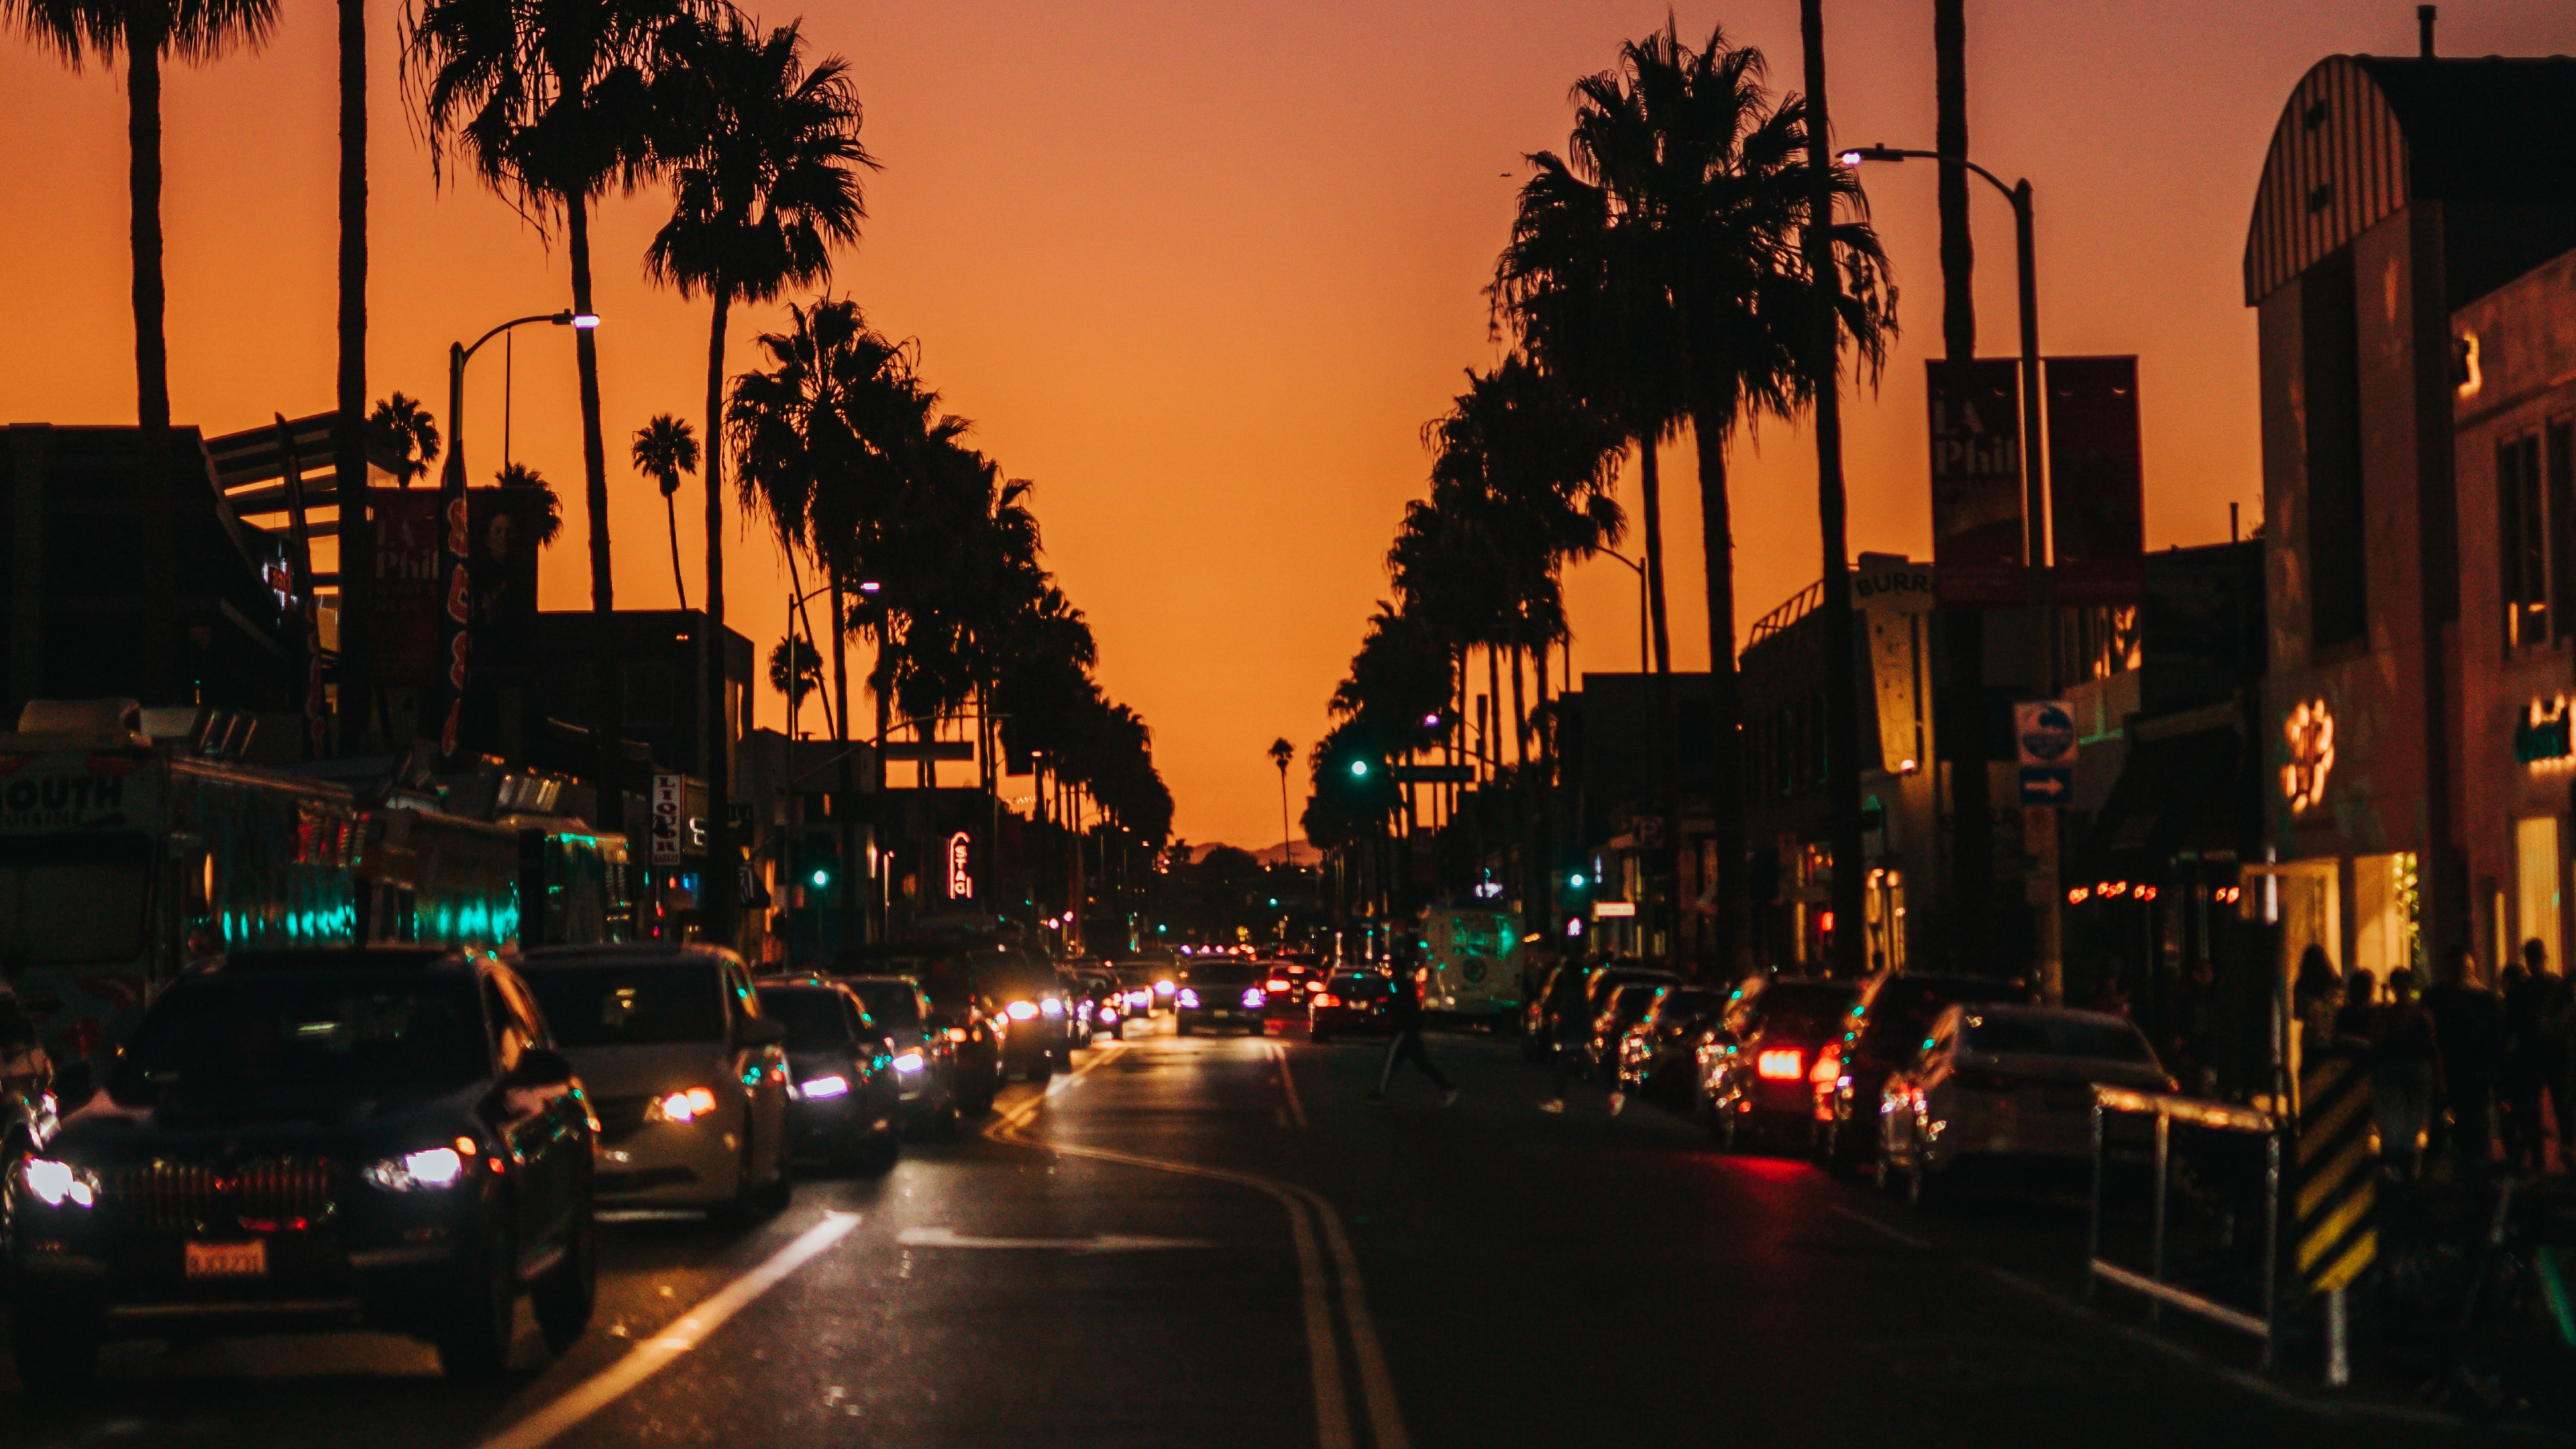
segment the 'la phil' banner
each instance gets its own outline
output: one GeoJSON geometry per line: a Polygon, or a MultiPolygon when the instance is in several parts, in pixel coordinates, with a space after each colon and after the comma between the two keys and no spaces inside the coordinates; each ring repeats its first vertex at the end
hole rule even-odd
{"type": "Polygon", "coordinates": [[[2048,358],[2045,367],[2055,602],[2068,605],[2127,605],[2144,597],[2141,446],[2135,356],[2048,358]]]}
{"type": "MultiPolygon", "coordinates": [[[[371,489],[371,506],[377,547],[371,606],[379,681],[392,687],[431,688],[446,675],[439,652],[439,616],[446,602],[437,489],[371,489]]],[[[478,486],[468,489],[469,603],[474,670],[523,665],[537,607],[538,534],[544,521],[543,496],[533,489],[478,486]]]]}
{"type": "Polygon", "coordinates": [[[1944,609],[2010,608],[2029,602],[2023,558],[2022,478],[2017,363],[2006,359],[1956,363],[1935,359],[1927,362],[1936,599],[1944,609]]]}

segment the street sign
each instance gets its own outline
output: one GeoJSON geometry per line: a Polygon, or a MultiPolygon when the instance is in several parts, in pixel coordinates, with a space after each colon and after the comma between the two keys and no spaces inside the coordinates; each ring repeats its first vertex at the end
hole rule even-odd
{"type": "Polygon", "coordinates": [[[650,830],[650,863],[655,866],[676,866],[681,860],[681,834],[683,811],[683,777],[675,773],[656,773],[652,779],[652,793],[650,830]]]}
{"type": "Polygon", "coordinates": [[[2071,707],[2063,700],[2017,702],[2014,707],[2014,732],[2019,764],[2025,768],[2040,767],[2071,770],[2075,762],[2078,739],[2071,707]]]}
{"type": "Polygon", "coordinates": [[[2021,805],[2025,807],[2063,805],[2072,796],[2072,768],[2037,767],[2025,765],[2019,769],[2019,792],[2021,805]]]}

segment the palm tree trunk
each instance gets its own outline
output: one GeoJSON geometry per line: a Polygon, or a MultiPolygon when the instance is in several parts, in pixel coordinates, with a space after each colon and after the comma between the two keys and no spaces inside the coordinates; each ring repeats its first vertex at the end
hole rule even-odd
{"type": "Polygon", "coordinates": [[[1801,0],[1808,103],[1808,161],[1812,188],[1804,242],[1819,313],[1810,367],[1815,393],[1814,428],[1819,457],[1819,506],[1823,554],[1823,611],[1825,616],[1828,804],[1834,864],[1831,889],[1836,925],[1831,956],[1837,975],[1856,976],[1867,968],[1868,951],[1863,919],[1864,866],[1859,786],[1857,681],[1847,545],[1847,501],[1842,467],[1839,401],[1839,275],[1834,266],[1830,233],[1833,177],[1821,0],[1801,0]]]}
{"type": "Polygon", "coordinates": [[[1669,895],[1678,888],[1678,787],[1677,726],[1665,595],[1663,532],[1660,513],[1659,429],[1650,429],[1640,439],[1641,503],[1645,514],[1646,564],[1654,659],[1654,675],[1650,743],[1655,759],[1658,810],[1665,840],[1660,850],[1651,855],[1639,928],[1649,937],[1640,945],[1651,953],[1653,936],[1660,930],[1669,941],[1673,924],[1669,895]],[[1659,890],[1653,878],[1659,873],[1666,884],[1659,890]]]}
{"type": "MultiPolygon", "coordinates": [[[[576,329],[576,358],[583,431],[585,479],[584,492],[595,638],[600,646],[594,725],[602,829],[616,834],[624,830],[626,767],[620,743],[624,730],[622,669],[606,650],[614,607],[607,516],[608,505],[594,330],[576,329]]],[[[577,194],[564,198],[567,220],[567,244],[576,314],[592,313],[588,200],[577,194]]]]}
{"type": "MultiPolygon", "coordinates": [[[[857,841],[855,774],[849,756],[847,736],[848,709],[845,605],[838,572],[826,563],[831,582],[830,595],[831,616],[835,624],[832,654],[833,685],[835,702],[833,739],[836,758],[836,783],[841,796],[833,813],[839,823],[843,880],[856,881],[859,850],[857,841]]],[[[843,893],[841,939],[844,947],[857,946],[859,918],[855,885],[843,893]]]]}
{"type": "Polygon", "coordinates": [[[1695,415],[1710,641],[1713,738],[1710,742],[1713,841],[1717,879],[1716,955],[1719,965],[1730,973],[1748,968],[1751,902],[1748,887],[1748,823],[1742,750],[1740,675],[1736,659],[1730,488],[1719,404],[1704,404],[1695,415]]]}
{"type": "Polygon", "coordinates": [[[335,439],[335,496],[338,502],[340,740],[346,750],[364,733],[364,708],[372,693],[373,660],[366,641],[367,591],[374,551],[365,506],[367,478],[363,426],[366,405],[367,237],[367,104],[364,0],[338,0],[340,117],[337,410],[340,418],[335,439]]]}
{"type": "Polygon", "coordinates": [[[710,285],[713,301],[707,379],[706,437],[704,446],[706,605],[699,657],[703,733],[700,754],[708,795],[706,888],[700,898],[701,923],[712,940],[732,944],[737,893],[732,880],[736,853],[731,838],[729,808],[731,722],[727,696],[723,538],[723,439],[721,417],[725,342],[730,302],[729,288],[720,270],[710,285]]]}
{"type": "Polygon", "coordinates": [[[1529,762],[1528,746],[1530,727],[1524,690],[1524,646],[1516,640],[1511,646],[1511,691],[1514,726],[1513,733],[1516,771],[1524,776],[1529,762]]]}
{"type": "MultiPolygon", "coordinates": [[[[1937,728],[1946,735],[1932,762],[1937,800],[1940,760],[1949,759],[1952,857],[1948,886],[1951,903],[1948,925],[1950,959],[1963,963],[1989,960],[1994,882],[1993,824],[1985,756],[1982,611],[1958,609],[1945,617],[1952,683],[1936,710],[1937,728]]],[[[1943,281],[1945,357],[1956,364],[1975,360],[1976,322],[1973,291],[1974,247],[1970,228],[1969,179],[1964,165],[1942,165],[1939,176],[1940,255],[1943,281]]],[[[1964,0],[1934,0],[1936,67],[1936,151],[1962,158],[1970,153],[1966,108],[1964,0]]]]}
{"type": "Polygon", "coordinates": [[[161,215],[162,173],[161,62],[169,15],[163,4],[138,3],[127,12],[123,39],[129,59],[130,229],[138,423],[136,466],[145,620],[139,693],[146,705],[182,703],[172,515],[175,493],[169,459],[170,403],[168,389],[161,215]]]}
{"type": "MultiPolygon", "coordinates": [[[[684,612],[688,609],[685,581],[676,529],[676,516],[675,493],[665,492],[665,497],[671,552],[679,609],[684,612]]],[[[793,653],[791,645],[791,663],[793,653]]]]}

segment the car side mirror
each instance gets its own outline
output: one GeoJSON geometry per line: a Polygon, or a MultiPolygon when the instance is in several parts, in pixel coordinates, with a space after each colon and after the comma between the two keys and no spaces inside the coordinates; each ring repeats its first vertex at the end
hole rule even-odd
{"type": "Polygon", "coordinates": [[[737,1028],[733,1036],[738,1047],[756,1049],[779,1045],[785,1042],[787,1035],[786,1028],[780,1023],[763,1017],[744,1020],[737,1028]]]}
{"type": "Polygon", "coordinates": [[[506,1077],[504,1085],[516,1088],[547,1087],[569,1085],[576,1075],[572,1062],[560,1052],[542,1048],[532,1048],[522,1052],[517,1065],[506,1077]]]}

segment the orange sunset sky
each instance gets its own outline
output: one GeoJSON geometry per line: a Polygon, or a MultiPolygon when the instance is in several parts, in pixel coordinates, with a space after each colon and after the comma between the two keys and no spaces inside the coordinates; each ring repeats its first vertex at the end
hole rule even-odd
{"type": "MultiPolygon", "coordinates": [[[[1528,150],[1564,144],[1568,86],[1666,16],[1660,0],[1320,0],[1274,5],[818,0],[803,11],[813,49],[848,57],[865,100],[871,222],[835,278],[887,330],[921,339],[926,372],[1010,473],[1036,480],[1049,562],[1098,631],[1104,687],[1145,714],[1187,838],[1268,845],[1279,832],[1273,736],[1310,744],[1372,603],[1387,592],[1382,552],[1427,469],[1418,429],[1495,353],[1483,296],[1528,150]]],[[[2269,131],[2294,80],[2324,54],[2415,49],[2411,2],[1969,0],[1971,126],[1976,157],[2038,190],[2042,339],[2049,352],[2141,355],[2150,547],[2224,539],[2231,500],[2259,515],[2254,329],[2238,280],[2244,228],[2269,131]]],[[[173,414],[216,433],[328,408],[333,396],[336,129],[332,5],[291,0],[267,49],[168,78],[166,212],[173,414]]],[[[0,421],[132,421],[123,95],[113,75],[78,74],[11,36],[0,47],[0,421]]],[[[371,394],[403,389],[444,413],[444,348],[505,317],[569,304],[562,254],[472,183],[438,188],[396,75],[397,5],[373,8],[371,394]]],[[[628,435],[654,411],[695,417],[703,394],[706,311],[645,283],[639,258],[668,201],[655,191],[609,203],[594,235],[618,603],[666,608],[674,598],[659,494],[624,463],[628,435]]],[[[1868,188],[1898,274],[1906,336],[1881,388],[1848,414],[1854,549],[1929,553],[1921,358],[1939,346],[1933,170],[1919,164],[1872,169],[1868,188]]],[[[1933,127],[1929,0],[1828,0],[1837,139],[1928,147],[1933,127]]],[[[1738,445],[1738,616],[1748,623],[1817,575],[1812,453],[1794,430],[1773,428],[1738,445]]],[[[543,565],[547,607],[586,604],[575,383],[568,334],[538,328],[519,339],[513,451],[556,483],[574,517],[543,565]]],[[[2440,29],[2445,54],[2576,49],[2576,11],[2496,0],[2448,0],[2440,29]]],[[[1578,670],[1636,668],[1634,577],[1605,560],[1576,568],[1569,584],[1578,670]]],[[[1706,666],[1697,519],[1687,439],[1668,458],[1676,666],[1706,666]]],[[[1768,53],[1784,90],[1801,75],[1794,0],[1677,7],[1694,44],[1716,23],[1768,53]]],[[[766,653],[787,593],[777,551],[755,531],[729,546],[731,620],[766,653]]],[[[2013,350],[2009,213],[1978,187],[1980,339],[1996,355],[2013,350]]],[[[478,482],[499,465],[502,369],[489,351],[472,377],[470,459],[478,482]]],[[[732,366],[776,313],[736,310],[732,366]]],[[[681,509],[681,550],[701,559],[694,505],[681,509]]],[[[781,724],[784,701],[763,687],[762,722],[781,724]]]]}

